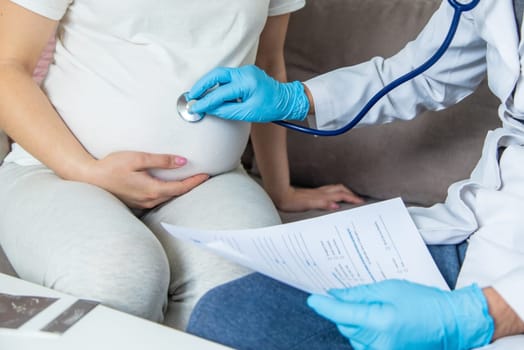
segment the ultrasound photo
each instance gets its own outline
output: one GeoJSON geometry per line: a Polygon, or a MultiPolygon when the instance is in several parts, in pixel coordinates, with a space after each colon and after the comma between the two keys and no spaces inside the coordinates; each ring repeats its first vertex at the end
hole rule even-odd
{"type": "Polygon", "coordinates": [[[0,327],[4,328],[17,329],[36,315],[45,309],[57,300],[56,298],[52,298],[32,296],[23,296],[0,293],[0,327]]]}
{"type": "MultiPolygon", "coordinates": [[[[0,293],[0,328],[12,329],[15,330],[20,329],[24,324],[38,315],[56,301],[60,299],[36,296],[23,296],[0,293]]],[[[80,299],[70,305],[66,305],[57,316],[56,310],[52,311],[50,315],[41,314],[45,318],[51,316],[47,324],[43,326],[37,324],[29,327],[35,326],[38,328],[30,329],[24,327],[25,331],[31,330],[33,331],[57,334],[59,335],[65,332],[92,310],[100,303],[88,300],[80,299]]]]}

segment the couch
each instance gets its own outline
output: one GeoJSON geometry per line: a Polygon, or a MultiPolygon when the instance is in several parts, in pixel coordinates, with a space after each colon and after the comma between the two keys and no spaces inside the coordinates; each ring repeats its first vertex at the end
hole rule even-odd
{"type": "MultiPolygon", "coordinates": [[[[374,201],[401,196],[406,203],[415,205],[428,206],[445,198],[447,188],[451,183],[467,177],[480,157],[481,147],[487,130],[498,127],[497,102],[484,83],[478,91],[457,105],[444,111],[425,113],[415,120],[357,129],[338,137],[320,138],[289,132],[289,153],[292,184],[309,187],[332,183],[343,183],[370,201],[374,201]]],[[[336,68],[361,62],[377,55],[386,56],[393,54],[408,41],[413,39],[439,5],[441,0],[308,0],[307,6],[291,16],[285,50],[289,80],[303,80],[336,68]]],[[[325,214],[324,211],[313,210],[305,213],[281,213],[284,222],[325,214]]],[[[256,161],[248,147],[242,159],[247,169],[257,176],[256,161]]],[[[0,248],[0,272],[16,275],[6,258],[0,248]]],[[[8,149],[7,137],[0,130],[0,162],[8,149]]]]}

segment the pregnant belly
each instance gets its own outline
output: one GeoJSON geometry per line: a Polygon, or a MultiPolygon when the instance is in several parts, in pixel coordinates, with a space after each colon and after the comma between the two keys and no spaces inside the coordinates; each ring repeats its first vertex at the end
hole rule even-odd
{"type": "Polygon", "coordinates": [[[189,161],[183,167],[176,169],[150,169],[151,175],[166,180],[180,180],[199,173],[204,173],[212,176],[232,170],[238,166],[249,137],[250,123],[226,121],[212,116],[206,116],[202,121],[195,123],[188,123],[179,117],[175,109],[160,110],[153,108],[145,108],[135,105],[135,108],[108,108],[103,112],[104,116],[95,118],[85,115],[85,111],[75,112],[67,111],[61,112],[63,116],[74,115],[74,118],[63,117],[69,127],[82,144],[95,158],[100,159],[111,153],[119,151],[137,151],[161,154],[172,154],[185,157],[189,161]]]}
{"type": "Polygon", "coordinates": [[[248,140],[250,127],[247,123],[225,121],[209,115],[203,120],[197,123],[182,122],[183,124],[176,132],[176,137],[168,136],[148,152],[155,153],[168,153],[181,155],[188,159],[188,163],[179,169],[152,169],[151,173],[156,177],[167,180],[180,180],[196,174],[203,173],[213,176],[233,170],[239,166],[240,159],[248,140]]]}
{"type": "Polygon", "coordinates": [[[90,73],[65,64],[63,69],[50,69],[44,85],[45,90],[56,109],[72,132],[83,145],[95,158],[100,159],[111,153],[121,151],[136,151],[153,153],[178,155],[187,158],[187,164],[177,169],[149,169],[153,175],[165,180],[180,180],[199,173],[204,173],[212,176],[232,170],[238,166],[249,137],[250,123],[228,121],[212,116],[206,116],[202,121],[195,123],[188,123],[177,114],[176,101],[184,89],[168,74],[161,69],[152,71],[159,73],[133,76],[116,71],[118,85],[100,75],[90,73]]]}

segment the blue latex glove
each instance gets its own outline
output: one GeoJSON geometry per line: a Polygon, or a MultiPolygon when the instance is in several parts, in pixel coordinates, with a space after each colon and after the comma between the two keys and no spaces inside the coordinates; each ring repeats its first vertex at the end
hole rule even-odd
{"type": "Polygon", "coordinates": [[[335,298],[317,295],[313,295],[308,298],[308,305],[322,316],[336,323],[339,330],[350,342],[355,350],[367,349],[386,350],[418,350],[429,349],[464,350],[486,345],[491,341],[494,330],[494,322],[488,312],[487,301],[478,286],[474,285],[450,292],[401,280],[389,280],[378,283],[354,287],[349,289],[333,290],[328,293],[335,298]]]}
{"type": "Polygon", "coordinates": [[[227,119],[251,122],[269,122],[279,120],[304,120],[310,108],[309,102],[302,83],[297,81],[289,83],[281,83],[270,77],[261,69],[253,65],[236,68],[228,68],[222,67],[214,69],[201,78],[186,95],[187,100],[200,99],[189,108],[191,113],[209,114],[227,119]]]}

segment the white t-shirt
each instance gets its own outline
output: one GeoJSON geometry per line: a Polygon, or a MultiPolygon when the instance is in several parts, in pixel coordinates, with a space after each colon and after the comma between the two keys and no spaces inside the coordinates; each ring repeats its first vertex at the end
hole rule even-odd
{"type": "MultiPolygon", "coordinates": [[[[289,13],[304,6],[305,0],[132,0],[122,2],[98,0],[11,0],[27,9],[60,22],[56,52],[43,87],[54,107],[78,139],[93,156],[101,158],[114,151],[129,150],[175,154],[187,157],[189,163],[181,169],[157,172],[161,178],[180,179],[196,173],[218,174],[235,168],[248,140],[250,124],[228,121],[209,116],[197,123],[188,123],[179,117],[176,110],[176,101],[180,94],[188,90],[198,78],[216,66],[237,66],[254,63],[260,34],[268,16],[289,13]]],[[[4,161],[26,165],[39,163],[18,145],[14,145],[13,150],[4,161]]]]}

